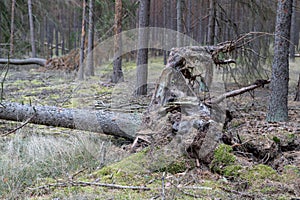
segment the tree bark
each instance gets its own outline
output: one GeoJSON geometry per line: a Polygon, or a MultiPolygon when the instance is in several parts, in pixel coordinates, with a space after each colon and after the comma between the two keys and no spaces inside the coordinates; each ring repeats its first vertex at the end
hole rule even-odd
{"type": "Polygon", "coordinates": [[[78,78],[79,80],[83,80],[84,78],[84,57],[85,41],[85,30],[86,22],[85,18],[86,12],[86,1],[88,0],[83,0],[82,15],[82,23],[81,36],[80,53],[80,61],[79,65],[78,78]]]}
{"type": "Polygon", "coordinates": [[[0,58],[0,64],[6,64],[8,63],[16,65],[25,65],[34,64],[42,66],[45,66],[47,60],[45,59],[40,58],[36,58],[20,59],[4,59],[0,58]]]}
{"type": "Polygon", "coordinates": [[[91,111],[76,109],[69,109],[57,107],[47,106],[36,106],[24,105],[17,103],[10,103],[12,102],[4,103],[2,102],[0,106],[0,119],[10,120],[17,121],[24,121],[30,118],[32,118],[29,123],[39,124],[43,125],[69,128],[102,133],[115,136],[120,137],[126,138],[132,140],[135,138],[135,130],[138,125],[139,127],[139,120],[132,115],[123,113],[116,113],[104,111],[91,111]]]}
{"type": "Polygon", "coordinates": [[[138,49],[137,58],[137,70],[136,74],[137,78],[137,87],[136,94],[139,95],[145,95],[147,94],[147,90],[148,68],[148,48],[149,32],[147,29],[148,25],[149,27],[150,4],[150,0],[140,0],[139,17],[138,49]]]}
{"type": "Polygon", "coordinates": [[[33,17],[32,12],[32,4],[31,0],[28,0],[28,13],[29,17],[30,31],[31,44],[32,52],[32,57],[35,58],[36,56],[35,42],[34,29],[33,17]]]}
{"type": "Polygon", "coordinates": [[[183,3],[185,3],[181,0],[177,0],[177,8],[176,6],[177,12],[177,47],[181,47],[183,43],[182,38],[180,33],[183,33],[183,11],[182,13],[183,7],[183,3]]]}
{"type": "Polygon", "coordinates": [[[298,84],[296,88],[296,93],[294,101],[300,101],[300,75],[299,73],[298,84]]]}
{"type": "Polygon", "coordinates": [[[56,25],[55,28],[55,54],[58,58],[59,54],[59,44],[60,46],[59,38],[59,34],[58,25],[56,25]]]}
{"type": "Polygon", "coordinates": [[[271,122],[288,121],[288,93],[289,71],[289,43],[291,22],[292,6],[293,0],[284,0],[282,1],[278,1],[277,16],[276,20],[275,37],[275,42],[274,57],[272,66],[271,91],[271,95],[268,110],[267,117],[267,121],[271,122]]]}
{"type": "Polygon", "coordinates": [[[289,48],[291,49],[289,49],[290,57],[291,61],[295,62],[295,49],[297,41],[296,41],[297,29],[296,30],[297,23],[296,6],[297,6],[296,2],[298,1],[294,0],[293,1],[292,15],[291,24],[291,25],[290,41],[291,41],[289,48]]]}
{"type": "Polygon", "coordinates": [[[87,60],[87,73],[86,71],[87,76],[93,76],[95,75],[94,70],[94,56],[93,52],[94,44],[94,6],[95,0],[90,0],[89,5],[89,19],[88,36],[88,43],[87,60]]]}
{"type": "Polygon", "coordinates": [[[14,15],[15,11],[15,0],[12,0],[11,15],[11,25],[10,29],[11,27],[10,34],[10,57],[13,57],[14,51],[14,17],[15,13],[14,15]]]}
{"type": "Polygon", "coordinates": [[[121,36],[122,28],[122,0],[116,0],[115,3],[115,22],[114,29],[115,34],[114,39],[114,53],[113,70],[112,81],[113,83],[117,83],[120,81],[124,81],[124,79],[122,69],[122,34],[121,36]]]}
{"type": "Polygon", "coordinates": [[[216,11],[216,0],[210,0],[209,15],[208,29],[207,42],[208,45],[212,45],[214,44],[215,34],[216,11]]]}

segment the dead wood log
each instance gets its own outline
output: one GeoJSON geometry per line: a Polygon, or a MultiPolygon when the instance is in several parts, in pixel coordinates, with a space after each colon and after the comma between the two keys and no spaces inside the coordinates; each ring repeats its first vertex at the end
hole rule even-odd
{"type": "Polygon", "coordinates": [[[42,66],[45,66],[46,62],[46,59],[39,58],[35,58],[21,59],[9,59],[1,58],[0,60],[0,64],[6,64],[8,63],[16,65],[25,65],[34,64],[42,66]]]}
{"type": "Polygon", "coordinates": [[[74,109],[70,109],[51,106],[39,106],[21,105],[23,104],[9,102],[5,103],[2,102],[0,106],[0,119],[10,120],[15,121],[24,121],[30,118],[30,123],[52,126],[69,128],[95,132],[126,138],[132,141],[135,137],[135,130],[138,125],[139,127],[139,119],[137,116],[124,113],[119,113],[104,111],[98,111],[74,109]]]}

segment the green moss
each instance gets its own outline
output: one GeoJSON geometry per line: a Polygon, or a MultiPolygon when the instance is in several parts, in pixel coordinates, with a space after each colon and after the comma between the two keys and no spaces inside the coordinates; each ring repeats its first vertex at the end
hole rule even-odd
{"type": "Polygon", "coordinates": [[[265,186],[261,188],[263,189],[259,190],[263,193],[267,194],[271,194],[277,191],[278,189],[276,187],[272,186],[265,186]]]}
{"type": "MultiPolygon", "coordinates": [[[[222,144],[221,144],[215,149],[214,154],[214,158],[212,162],[211,163],[210,167],[213,172],[218,172],[216,173],[224,174],[225,171],[224,171],[226,167],[234,164],[236,159],[236,158],[232,153],[232,147],[228,145],[222,144]]],[[[233,170],[228,168],[227,172],[228,174],[230,170],[233,170]]]]}
{"type": "Polygon", "coordinates": [[[242,167],[241,165],[228,165],[230,166],[226,166],[223,171],[224,176],[231,177],[236,177],[240,176],[241,171],[242,167]]]}
{"type": "Polygon", "coordinates": [[[261,180],[269,179],[270,180],[279,180],[280,177],[279,176],[276,171],[269,166],[261,164],[254,166],[240,174],[243,179],[245,179],[250,183],[258,182],[261,180]]]}
{"type": "Polygon", "coordinates": [[[186,160],[185,162],[184,158],[183,158],[176,160],[176,161],[169,164],[165,166],[164,165],[160,168],[157,169],[158,172],[168,172],[172,174],[176,174],[182,172],[184,172],[186,169],[186,160]]]}

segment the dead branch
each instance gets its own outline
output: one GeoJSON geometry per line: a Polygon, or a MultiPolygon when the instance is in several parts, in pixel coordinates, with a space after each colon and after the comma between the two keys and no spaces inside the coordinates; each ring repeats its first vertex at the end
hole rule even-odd
{"type": "Polygon", "coordinates": [[[232,91],[225,93],[214,99],[209,100],[211,101],[206,102],[207,105],[217,104],[221,102],[225,99],[227,98],[236,96],[244,93],[255,89],[262,86],[262,88],[265,84],[269,84],[270,82],[270,80],[257,80],[257,81],[252,84],[252,85],[245,87],[241,88],[237,90],[232,91]]]}
{"type": "Polygon", "coordinates": [[[23,124],[12,130],[5,133],[1,134],[2,137],[4,137],[16,132],[18,130],[22,128],[27,124],[33,119],[33,116],[34,118],[36,114],[34,113],[33,115],[26,120],[23,124]]]}
{"type": "Polygon", "coordinates": [[[143,186],[130,186],[124,185],[110,184],[95,182],[74,181],[67,181],[65,182],[60,182],[51,184],[43,185],[38,187],[32,188],[27,188],[30,190],[38,190],[54,188],[61,187],[68,187],[72,186],[85,187],[89,186],[106,187],[112,189],[122,189],[141,190],[151,190],[150,188],[143,186]]]}

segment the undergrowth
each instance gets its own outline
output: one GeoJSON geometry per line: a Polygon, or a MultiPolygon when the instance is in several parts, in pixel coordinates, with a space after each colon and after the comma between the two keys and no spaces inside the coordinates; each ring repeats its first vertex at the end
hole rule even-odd
{"type": "MultiPolygon", "coordinates": [[[[79,170],[92,170],[114,161],[110,157],[106,156],[106,152],[113,153],[109,150],[112,146],[110,141],[104,141],[97,134],[86,133],[79,135],[69,135],[61,137],[42,135],[17,135],[13,137],[0,140],[0,148],[1,152],[0,159],[0,198],[7,199],[23,199],[26,195],[26,188],[33,187],[44,179],[62,177],[67,177],[79,170]]],[[[116,155],[113,159],[117,159],[116,155]]]]}

